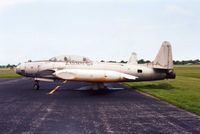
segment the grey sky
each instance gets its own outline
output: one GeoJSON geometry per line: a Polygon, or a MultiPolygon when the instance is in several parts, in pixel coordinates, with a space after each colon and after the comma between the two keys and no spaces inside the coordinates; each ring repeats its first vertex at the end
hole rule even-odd
{"type": "Polygon", "coordinates": [[[131,0],[46,0],[0,0],[0,64],[6,64],[10,63],[15,64],[29,60],[47,59],[54,56],[66,54],[81,55],[91,57],[97,60],[127,60],[131,52],[135,51],[138,55],[139,58],[149,59],[152,60],[156,55],[163,40],[169,40],[173,46],[174,59],[178,60],[187,59],[196,59],[200,58],[200,45],[198,44],[200,41],[200,1],[196,0],[131,0]]]}

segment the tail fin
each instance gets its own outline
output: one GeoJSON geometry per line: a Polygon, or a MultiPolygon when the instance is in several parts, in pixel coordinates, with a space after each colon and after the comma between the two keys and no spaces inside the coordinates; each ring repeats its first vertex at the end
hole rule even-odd
{"type": "Polygon", "coordinates": [[[129,58],[128,64],[138,64],[137,55],[134,51],[131,55],[130,60],[129,58]]]}
{"type": "Polygon", "coordinates": [[[153,64],[153,68],[162,69],[173,69],[173,64],[172,53],[172,49],[171,45],[168,41],[164,41],[162,44],[162,45],[159,52],[156,57],[154,61],[152,62],[153,64]]]}

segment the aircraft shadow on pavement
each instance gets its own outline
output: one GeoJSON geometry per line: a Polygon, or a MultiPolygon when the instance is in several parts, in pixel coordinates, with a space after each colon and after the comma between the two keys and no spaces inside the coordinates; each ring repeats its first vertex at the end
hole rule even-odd
{"type": "MultiPolygon", "coordinates": [[[[57,92],[64,94],[68,92],[72,93],[73,94],[80,94],[84,95],[84,94],[88,96],[88,95],[91,96],[104,96],[118,92],[125,90],[125,88],[120,88],[109,86],[108,88],[104,88],[97,90],[87,89],[87,88],[85,89],[81,87],[86,87],[91,85],[89,83],[81,82],[69,82],[71,83],[61,85],[59,89],[53,94],[58,94],[57,92]]],[[[41,89],[39,90],[34,90],[37,92],[45,91],[45,92],[49,91],[48,92],[55,88],[57,86],[61,84],[59,83],[52,83],[54,84],[44,83],[45,82],[41,83],[41,89]]]]}
{"type": "Polygon", "coordinates": [[[122,90],[114,90],[106,89],[103,89],[99,90],[88,90],[80,91],[80,93],[86,94],[92,96],[104,96],[114,93],[121,91],[122,90]]]}
{"type": "Polygon", "coordinates": [[[68,88],[69,89],[65,88],[62,88],[62,89],[58,91],[63,92],[69,92],[79,94],[83,94],[89,96],[87,95],[92,96],[103,96],[110,95],[110,94],[122,91],[122,89],[108,89],[104,88],[106,89],[92,90],[79,90],[79,88],[70,88],[72,89],[68,88]]]}

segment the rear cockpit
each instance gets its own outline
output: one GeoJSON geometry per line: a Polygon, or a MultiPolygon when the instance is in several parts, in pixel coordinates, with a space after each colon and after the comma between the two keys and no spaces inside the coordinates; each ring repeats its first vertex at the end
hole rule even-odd
{"type": "Polygon", "coordinates": [[[75,63],[81,63],[79,64],[84,63],[90,64],[88,63],[93,63],[93,61],[86,57],[80,56],[67,55],[63,55],[61,56],[54,57],[50,59],[49,60],[49,61],[56,62],[60,62],[75,63]]]}

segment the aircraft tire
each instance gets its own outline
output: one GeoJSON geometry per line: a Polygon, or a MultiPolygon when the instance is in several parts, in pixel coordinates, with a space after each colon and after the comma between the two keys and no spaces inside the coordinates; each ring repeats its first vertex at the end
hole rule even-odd
{"type": "Polygon", "coordinates": [[[39,82],[37,81],[35,81],[33,88],[35,90],[39,90],[40,86],[39,87],[39,82]]]}

